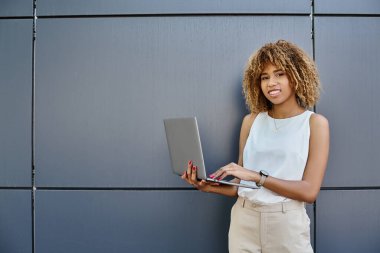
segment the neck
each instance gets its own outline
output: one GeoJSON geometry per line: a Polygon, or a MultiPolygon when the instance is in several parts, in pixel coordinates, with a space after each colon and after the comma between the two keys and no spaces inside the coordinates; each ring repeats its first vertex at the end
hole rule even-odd
{"type": "Polygon", "coordinates": [[[300,114],[304,112],[306,110],[300,106],[296,103],[296,105],[289,106],[281,105],[273,105],[271,112],[273,118],[282,119],[292,117],[300,114]]]}

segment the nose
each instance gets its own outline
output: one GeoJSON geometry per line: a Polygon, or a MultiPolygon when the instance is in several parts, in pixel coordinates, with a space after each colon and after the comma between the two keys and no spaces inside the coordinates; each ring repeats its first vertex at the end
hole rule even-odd
{"type": "Polygon", "coordinates": [[[274,76],[270,76],[270,77],[268,81],[268,86],[273,86],[278,84],[277,78],[274,76]]]}

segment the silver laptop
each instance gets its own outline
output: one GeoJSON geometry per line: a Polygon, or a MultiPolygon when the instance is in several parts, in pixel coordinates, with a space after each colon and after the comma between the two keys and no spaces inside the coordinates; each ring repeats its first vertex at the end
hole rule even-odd
{"type": "Polygon", "coordinates": [[[204,162],[200,138],[196,117],[192,117],[190,118],[180,118],[164,119],[164,123],[171,161],[172,169],[175,174],[182,175],[187,168],[188,161],[191,160],[198,167],[197,174],[198,179],[217,183],[257,189],[258,187],[254,185],[239,184],[228,181],[214,179],[207,177],[204,162]]]}

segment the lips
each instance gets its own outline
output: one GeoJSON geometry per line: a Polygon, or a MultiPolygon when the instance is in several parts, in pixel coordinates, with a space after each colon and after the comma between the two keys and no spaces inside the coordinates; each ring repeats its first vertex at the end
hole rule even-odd
{"type": "Polygon", "coordinates": [[[273,89],[275,90],[271,90],[267,93],[272,97],[275,97],[279,95],[281,92],[281,90],[279,89],[273,89]]]}

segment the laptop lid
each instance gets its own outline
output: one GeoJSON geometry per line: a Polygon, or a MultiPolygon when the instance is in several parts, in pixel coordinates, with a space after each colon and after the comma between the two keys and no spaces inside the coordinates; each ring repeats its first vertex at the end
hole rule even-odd
{"type": "Polygon", "coordinates": [[[255,189],[259,188],[254,183],[250,184],[240,184],[229,181],[212,179],[207,177],[204,162],[200,138],[196,117],[191,117],[189,118],[180,118],[164,119],[164,124],[171,162],[172,169],[174,173],[181,176],[187,168],[189,160],[193,161],[198,167],[197,174],[198,179],[201,180],[201,179],[212,182],[255,189]]]}
{"type": "Polygon", "coordinates": [[[179,175],[183,175],[184,171],[187,170],[188,162],[191,159],[198,167],[198,171],[197,175],[198,179],[202,179],[206,180],[207,177],[204,162],[201,144],[198,128],[197,121],[195,117],[190,117],[188,118],[180,118],[164,119],[164,123],[167,141],[169,149],[170,156],[172,169],[175,174],[179,175]]]}

